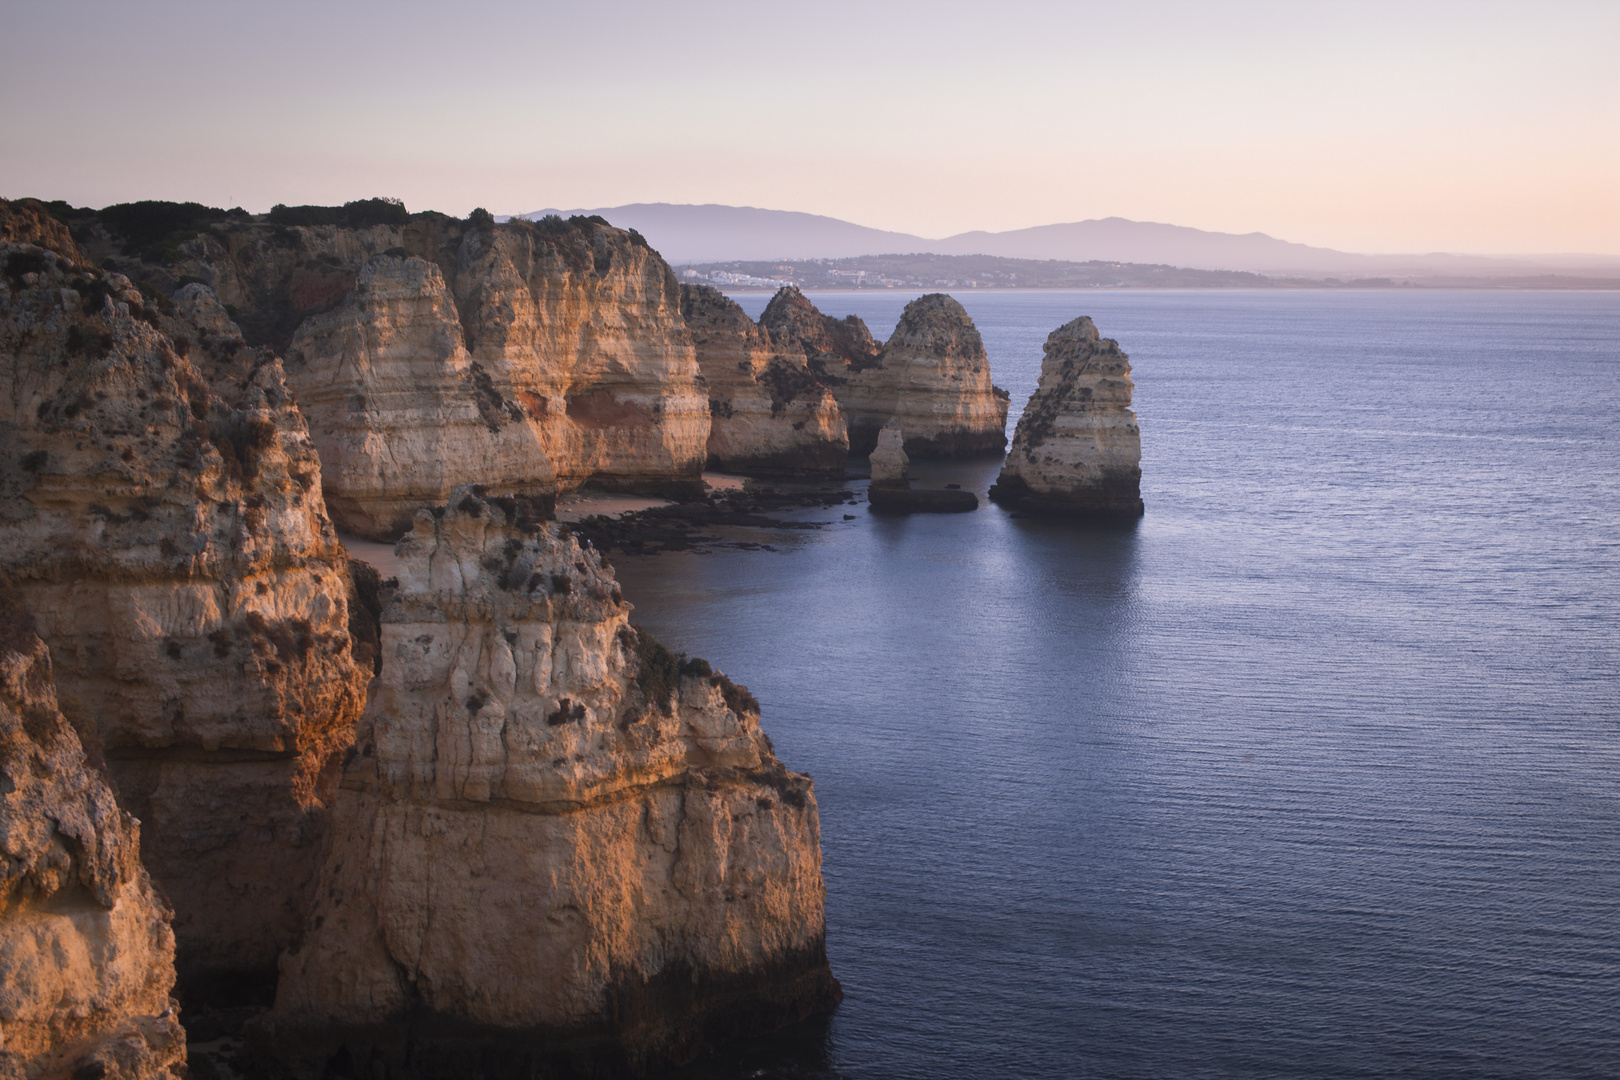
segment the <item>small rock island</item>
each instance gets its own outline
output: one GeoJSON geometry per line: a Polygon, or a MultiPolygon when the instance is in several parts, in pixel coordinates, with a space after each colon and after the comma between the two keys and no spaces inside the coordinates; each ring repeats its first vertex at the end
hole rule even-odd
{"type": "Polygon", "coordinates": [[[1090,317],[1080,317],[1053,331],[1047,339],[1037,387],[1017,425],[1007,460],[988,497],[1004,507],[1043,514],[1129,521],[1141,517],[1145,509],[1140,492],[1140,434],[1135,413],[1130,408],[1133,390],[1129,359],[1114,340],[1102,338],[1090,317]]]}

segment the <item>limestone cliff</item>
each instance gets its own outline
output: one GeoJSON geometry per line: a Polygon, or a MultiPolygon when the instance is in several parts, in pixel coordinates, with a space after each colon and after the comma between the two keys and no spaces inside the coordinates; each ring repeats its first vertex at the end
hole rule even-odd
{"type": "Polygon", "coordinates": [[[284,958],[277,1006],[260,1035],[302,1075],[319,1075],[330,1061],[366,1062],[379,1076],[463,1076],[473,1060],[486,1076],[632,1075],[692,1056],[717,1039],[784,1023],[832,1006],[840,993],[826,966],[817,808],[810,780],[782,768],[760,728],[754,699],[701,662],[682,663],[628,626],[628,608],[600,557],[547,526],[523,526],[510,501],[486,500],[462,491],[439,517],[423,512],[399,545],[400,583],[382,617],[382,672],[336,806],[331,846],[308,935],[284,958]]]}
{"type": "Polygon", "coordinates": [[[320,465],[273,354],[246,345],[209,290],[189,284],[172,299],[139,291],[121,274],[83,272],[38,247],[0,246],[0,387],[0,555],[53,654],[63,709],[88,744],[105,754],[125,806],[143,820],[142,843],[146,865],[174,902],[184,977],[273,975],[276,956],[301,924],[327,797],[362,706],[368,676],[350,652],[347,561],[321,503],[320,465]]]}
{"type": "Polygon", "coordinates": [[[501,397],[486,369],[467,354],[457,307],[437,264],[420,258],[384,255],[373,256],[360,269],[355,290],[337,310],[308,317],[295,333],[289,351],[289,373],[321,459],[328,509],[338,526],[365,536],[397,534],[423,505],[442,505],[456,485],[485,477],[496,490],[526,494],[545,507],[555,491],[557,477],[524,408],[501,397]]]}
{"type": "Polygon", "coordinates": [[[119,809],[104,778],[88,764],[77,735],[58,709],[48,650],[32,631],[32,620],[13,594],[0,593],[0,845],[6,857],[0,861],[0,1077],[100,1077],[109,1080],[162,1080],[183,1075],[186,1045],[169,994],[175,979],[171,915],[139,862],[139,824],[119,809]]]}
{"type": "MultiPolygon", "coordinates": [[[[21,244],[34,245],[53,252],[70,264],[85,265],[86,260],[67,227],[51,215],[47,207],[37,199],[0,200],[0,244],[21,244]]],[[[25,251],[16,253],[27,258],[25,251]]]]}
{"type": "Polygon", "coordinates": [[[93,257],[106,250],[132,273],[167,289],[191,278],[212,286],[252,343],[285,351],[287,372],[323,454],[326,498],[340,525],[370,537],[397,536],[416,508],[441,504],[456,484],[474,482],[545,505],[556,493],[589,481],[626,490],[696,489],[706,453],[710,414],[672,270],[638,235],[586,218],[494,223],[486,214],[463,221],[393,206],[393,213],[352,217],[347,224],[286,224],[220,215],[128,257],[118,215],[87,216],[74,225],[93,257]]]}
{"type": "Polygon", "coordinates": [[[779,349],[736,303],[711,286],[681,286],[681,308],[708,390],[711,420],[707,448],[709,467],[752,475],[842,475],[849,451],[844,417],[827,383],[809,366],[803,349],[786,344],[779,349]]]}
{"type": "Polygon", "coordinates": [[[1046,341],[1038,385],[1016,427],[1012,447],[990,498],[1005,506],[1047,513],[1134,519],[1144,513],[1140,490],[1140,435],[1135,413],[1130,409],[1133,388],[1128,357],[1113,339],[1102,339],[1090,318],[1080,317],[1055,330],[1046,341]]]}
{"type": "Polygon", "coordinates": [[[866,455],[875,447],[879,431],[893,419],[905,430],[905,452],[916,458],[970,457],[999,453],[1006,447],[1007,394],[992,384],[989,362],[980,336],[962,305],[944,294],[929,294],[909,303],[889,340],[879,347],[857,316],[836,320],[822,314],[794,287],[779,290],[760,319],[778,345],[791,344],[805,351],[809,366],[827,380],[846,418],[851,454],[866,455]]]}

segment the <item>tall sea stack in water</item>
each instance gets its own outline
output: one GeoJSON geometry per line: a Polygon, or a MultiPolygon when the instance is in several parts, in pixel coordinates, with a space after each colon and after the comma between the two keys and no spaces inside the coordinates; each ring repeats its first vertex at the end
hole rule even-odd
{"type": "Polygon", "coordinates": [[[1017,425],[1008,458],[988,497],[1006,507],[1042,513],[1132,520],[1142,515],[1140,434],[1135,413],[1130,408],[1133,389],[1129,359],[1114,340],[1101,338],[1090,317],[1080,317],[1054,331],[1048,338],[1037,387],[1017,425]]]}
{"type": "Polygon", "coordinates": [[[778,1026],[832,1007],[841,993],[826,963],[818,816],[811,781],[782,767],[763,734],[753,697],[699,660],[683,662],[628,626],[628,609],[600,556],[547,526],[525,526],[501,500],[485,501],[463,488],[439,517],[423,512],[399,546],[400,586],[382,615],[382,671],[337,802],[331,848],[307,935],[284,959],[277,1006],[262,1035],[302,1075],[316,1076],[335,1055],[417,1078],[467,1076],[472,1061],[484,1077],[629,1076],[690,1058],[725,1038],[778,1026]]]}

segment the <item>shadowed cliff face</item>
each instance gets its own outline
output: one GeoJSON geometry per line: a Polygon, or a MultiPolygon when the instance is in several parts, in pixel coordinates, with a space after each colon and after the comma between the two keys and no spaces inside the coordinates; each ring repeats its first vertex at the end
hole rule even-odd
{"type": "Polygon", "coordinates": [[[4,1026],[0,1072],[7,1076],[91,1076],[137,1080],[167,1080],[184,1074],[185,1042],[168,997],[175,980],[171,913],[155,892],[139,858],[139,823],[118,809],[105,779],[87,763],[79,738],[58,709],[48,649],[32,632],[32,619],[11,592],[0,592],[0,829],[7,858],[0,862],[0,1021],[4,1026]]]}
{"type": "MultiPolygon", "coordinates": [[[[209,291],[191,284],[171,299],[138,290],[121,274],[82,273],[45,252],[47,265],[0,283],[0,379],[11,391],[0,404],[0,556],[53,652],[63,708],[86,742],[104,751],[124,804],[143,820],[143,857],[174,901],[184,976],[273,972],[275,955],[297,932],[336,762],[351,740],[368,676],[350,654],[347,563],[321,502],[319,464],[273,354],[247,347],[209,291]]],[[[0,248],[6,266],[39,250],[14,245],[0,248]]]]}
{"type": "Polygon", "coordinates": [[[682,314],[695,346],[700,369],[708,387],[711,421],[706,453],[712,468],[752,475],[842,475],[849,448],[843,415],[825,380],[810,368],[798,342],[785,340],[781,348],[735,303],[714,287],[682,285],[682,314]]]}
{"type": "Polygon", "coordinates": [[[879,348],[857,316],[839,320],[821,314],[796,288],[786,287],[777,293],[760,318],[777,345],[802,349],[812,370],[823,373],[846,419],[851,454],[867,455],[875,448],[880,429],[897,419],[904,434],[906,452],[916,458],[954,458],[999,454],[1006,445],[1007,394],[992,385],[989,365],[980,336],[962,306],[945,294],[929,294],[909,303],[889,340],[879,348]]]}
{"type": "MultiPolygon", "coordinates": [[[[695,485],[705,459],[709,409],[679,308],[679,290],[672,271],[638,236],[590,219],[480,223],[401,211],[397,224],[281,225],[235,219],[210,222],[174,244],[169,264],[142,263],[131,271],[168,290],[190,277],[212,286],[250,342],[285,352],[288,374],[324,456],[326,497],[341,526],[371,537],[398,536],[416,508],[442,504],[453,486],[474,481],[546,506],[558,493],[590,480],[622,490],[660,491],[695,485]]],[[[75,225],[95,258],[106,252],[128,261],[112,223],[89,217],[75,225]]]]}
{"type": "Polygon", "coordinates": [[[1133,390],[1129,360],[1113,339],[1102,339],[1090,318],[1080,317],[1054,331],[1047,340],[1038,385],[1018,423],[1009,455],[990,497],[1005,506],[1045,513],[1134,518],[1144,513],[1140,490],[1140,435],[1135,413],[1130,409],[1133,390]]]}
{"type": "Polygon", "coordinates": [[[499,506],[462,491],[440,518],[423,513],[400,545],[400,584],[382,617],[383,670],[339,797],[330,853],[308,935],[284,960],[276,1010],[259,1035],[301,1074],[315,1076],[334,1055],[385,1062],[392,1076],[458,1076],[476,1058],[487,1075],[632,1075],[694,1055],[721,1038],[789,1022],[835,1005],[839,991],[826,966],[817,810],[810,781],[780,765],[761,730],[752,696],[700,663],[684,665],[631,629],[614,581],[596,554],[546,527],[525,530],[499,506]]]}

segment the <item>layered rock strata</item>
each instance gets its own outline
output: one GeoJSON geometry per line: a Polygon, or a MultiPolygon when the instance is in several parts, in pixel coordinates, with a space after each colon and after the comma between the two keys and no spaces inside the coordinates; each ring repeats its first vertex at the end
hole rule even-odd
{"type": "MultiPolygon", "coordinates": [[[[398,207],[397,222],[353,225],[289,225],[222,217],[176,243],[168,266],[142,262],[130,271],[168,288],[192,278],[211,285],[245,330],[247,341],[285,351],[288,378],[298,394],[324,456],[326,496],[340,527],[374,538],[391,538],[408,526],[413,509],[442,504],[454,485],[472,482],[535,501],[541,512],[556,493],[589,481],[622,491],[698,491],[709,431],[709,405],[680,310],[680,290],[671,268],[638,236],[594,219],[495,222],[483,214],[461,221],[430,213],[407,215],[398,207]]],[[[88,217],[74,226],[95,257],[105,250],[126,261],[111,219],[88,217]]]]}
{"type": "Polygon", "coordinates": [[[779,290],[760,319],[778,345],[791,344],[804,350],[809,366],[829,382],[847,422],[851,455],[866,455],[874,449],[879,431],[892,420],[898,420],[906,435],[905,452],[916,458],[961,458],[1000,453],[1006,446],[1007,393],[993,385],[988,359],[980,336],[961,304],[945,294],[928,294],[909,303],[889,339],[879,348],[858,317],[835,320],[818,312],[796,288],[779,290]]]}
{"type": "Polygon", "coordinates": [[[496,490],[525,494],[541,513],[553,503],[557,477],[527,411],[499,391],[486,368],[474,360],[465,348],[459,312],[438,265],[420,258],[378,254],[360,268],[355,289],[337,310],[308,317],[294,334],[289,351],[291,379],[320,457],[329,512],[341,527],[365,537],[398,534],[424,504],[442,505],[456,485],[485,477],[496,490]]]}
{"type": "Polygon", "coordinates": [[[1102,339],[1091,319],[1083,316],[1055,330],[1046,341],[1038,385],[1016,427],[1012,446],[990,498],[1005,506],[1042,513],[1132,519],[1142,516],[1144,506],[1140,492],[1140,434],[1135,413],[1130,408],[1133,390],[1129,358],[1112,339],[1102,339]]]}
{"type": "Polygon", "coordinates": [[[848,454],[848,439],[843,414],[827,383],[810,367],[802,348],[774,346],[771,336],[755,324],[738,305],[712,286],[681,286],[681,311],[696,350],[699,368],[708,387],[710,418],[707,454],[709,468],[751,475],[842,476],[848,454]]]}
{"type": "Polygon", "coordinates": [[[718,1039],[795,1020],[835,1005],[840,992],[826,965],[817,809],[810,780],[782,768],[761,729],[752,697],[701,662],[683,663],[631,629],[616,585],[597,555],[546,526],[525,528],[506,504],[462,491],[440,517],[422,513],[399,545],[400,583],[382,617],[382,672],[338,800],[332,842],[308,934],[284,959],[275,1012],[259,1033],[301,1075],[317,1075],[334,1059],[411,1077],[465,1076],[473,1061],[484,1076],[637,1075],[655,1066],[689,1058],[718,1039]]]}
{"type": "Polygon", "coordinates": [[[272,353],[248,347],[210,291],[193,283],[170,298],[137,290],[122,274],[81,272],[50,252],[14,244],[0,249],[0,380],[10,391],[0,402],[0,564],[14,579],[53,654],[63,709],[88,745],[105,756],[125,807],[141,818],[145,864],[175,904],[183,977],[194,989],[211,980],[273,979],[276,956],[302,926],[327,800],[362,706],[370,670],[356,662],[350,645],[348,563],[322,505],[319,462],[272,353]]]}
{"type": "Polygon", "coordinates": [[[77,735],[58,709],[48,649],[32,632],[31,620],[13,595],[0,592],[0,835],[5,857],[0,866],[0,1077],[99,1077],[108,1080],[166,1080],[183,1076],[187,1049],[170,994],[175,978],[171,914],[139,863],[139,823],[118,808],[105,779],[88,762],[77,735]]]}

